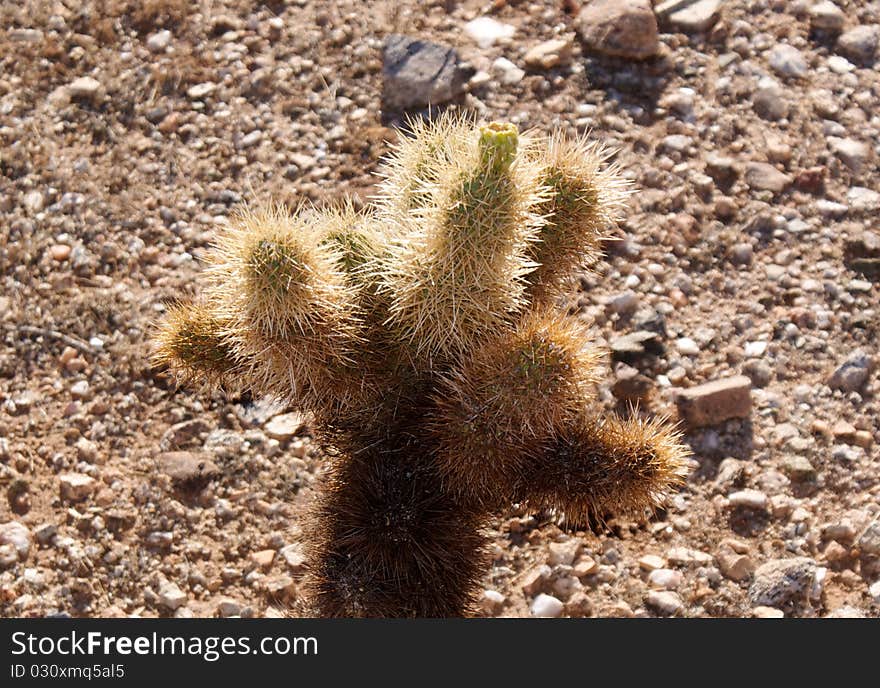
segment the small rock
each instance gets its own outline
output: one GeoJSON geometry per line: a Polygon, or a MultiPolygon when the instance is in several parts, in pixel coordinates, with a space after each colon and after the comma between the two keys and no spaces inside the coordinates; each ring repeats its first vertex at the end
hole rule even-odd
{"type": "Polygon", "coordinates": [[[147,37],[146,46],[149,51],[155,53],[164,53],[170,44],[172,37],[170,30],[162,30],[147,37]]]}
{"type": "Polygon", "coordinates": [[[865,385],[873,369],[873,362],[870,356],[861,350],[857,350],[828,378],[828,385],[832,388],[848,393],[858,391],[865,385]]]}
{"type": "Polygon", "coordinates": [[[762,79],[753,97],[753,105],[756,112],[760,117],[772,121],[776,121],[788,116],[789,108],[789,104],[786,99],[782,86],[774,80],[770,79],[762,79]]]}
{"type": "Polygon", "coordinates": [[[48,546],[57,533],[57,526],[50,523],[39,525],[35,531],[35,536],[39,544],[48,546]]]}
{"type": "Polygon", "coordinates": [[[158,600],[161,605],[172,611],[185,604],[187,600],[187,596],[175,583],[166,581],[160,585],[158,593],[158,600]]]}
{"type": "Polygon", "coordinates": [[[859,537],[856,543],[862,555],[880,556],[880,520],[876,520],[868,526],[865,530],[859,537]]]}
{"type": "Polygon", "coordinates": [[[642,374],[636,369],[623,363],[619,363],[615,368],[615,372],[616,380],[612,388],[612,394],[618,399],[624,401],[635,401],[647,399],[654,387],[654,382],[648,377],[642,374]]]}
{"type": "Polygon", "coordinates": [[[90,388],[89,383],[85,380],[81,380],[71,385],[70,390],[71,396],[78,399],[85,399],[89,397],[90,388]]]}
{"type": "Polygon", "coordinates": [[[751,610],[753,618],[766,619],[780,619],[785,617],[783,610],[768,606],[756,606],[751,610]]]}
{"type": "Polygon", "coordinates": [[[531,597],[545,590],[549,589],[552,575],[552,569],[546,565],[541,565],[526,572],[523,576],[520,583],[520,588],[527,597],[531,597]]]}
{"type": "Polygon", "coordinates": [[[845,14],[838,6],[829,0],[820,0],[809,8],[809,13],[811,25],[814,29],[835,32],[842,30],[845,22],[845,14]]]}
{"type": "Polygon", "coordinates": [[[880,579],[872,584],[869,588],[868,592],[875,604],[880,604],[880,579]]]}
{"type": "Polygon", "coordinates": [[[747,489],[731,493],[728,497],[729,504],[733,508],[740,508],[758,511],[767,511],[769,504],[768,496],[762,492],[751,489],[747,489]]]}
{"type": "Polygon", "coordinates": [[[862,25],[849,30],[840,35],[837,42],[837,48],[842,54],[851,60],[862,63],[873,63],[880,38],[880,25],[862,25]]]}
{"type": "Polygon", "coordinates": [[[831,428],[832,437],[838,442],[852,443],[857,429],[851,424],[844,420],[839,420],[831,428]]]}
{"type": "Polygon", "coordinates": [[[573,567],[572,571],[579,579],[589,575],[595,574],[598,570],[599,565],[592,557],[586,556],[582,556],[573,567]]]}
{"type": "Polygon", "coordinates": [[[291,544],[282,548],[278,552],[284,560],[289,570],[293,573],[301,573],[305,570],[306,562],[306,557],[301,544],[291,544]]]}
{"type": "Polygon", "coordinates": [[[656,613],[665,616],[673,616],[679,613],[683,608],[683,604],[680,597],[676,593],[668,591],[652,591],[647,593],[644,599],[646,605],[656,613]]]}
{"type": "Polygon", "coordinates": [[[548,548],[549,550],[549,556],[548,561],[551,566],[561,565],[570,566],[572,565],[582,549],[582,543],[576,539],[572,538],[565,542],[555,543],[551,543],[548,548]]]}
{"type": "Polygon", "coordinates": [[[461,66],[457,50],[448,46],[396,34],[392,34],[386,38],[383,50],[383,90],[382,97],[383,109],[394,110],[405,110],[409,108],[440,104],[452,100],[462,93],[474,70],[461,66]]]}
{"type": "Polygon", "coordinates": [[[290,576],[284,575],[279,575],[275,576],[269,576],[260,581],[260,587],[265,595],[270,599],[279,602],[289,602],[296,599],[297,595],[297,587],[295,581],[290,576]]]}
{"type": "Polygon", "coordinates": [[[749,556],[739,553],[728,547],[723,547],[716,556],[719,569],[724,576],[732,580],[739,582],[749,579],[755,571],[755,565],[749,556]]]}
{"type": "Polygon", "coordinates": [[[751,411],[751,380],[745,376],[736,376],[714,381],[680,391],[677,396],[677,404],[680,415],[690,427],[701,427],[715,425],[731,418],[744,418],[749,416],[751,411]]]}
{"type": "Polygon", "coordinates": [[[492,63],[492,71],[498,76],[501,83],[505,85],[511,85],[521,82],[525,75],[525,71],[521,69],[508,59],[503,57],[499,57],[492,63]]]}
{"type": "Polygon", "coordinates": [[[259,568],[266,570],[270,569],[275,558],[276,553],[275,550],[267,549],[251,553],[250,558],[259,568]]]}
{"type": "Polygon", "coordinates": [[[592,616],[593,612],[593,607],[589,595],[583,591],[577,591],[569,598],[565,604],[565,614],[570,617],[575,618],[586,618],[592,616]]]}
{"type": "Polygon", "coordinates": [[[830,148],[841,161],[855,173],[859,173],[864,169],[868,162],[871,152],[870,147],[863,142],[848,138],[840,138],[831,136],[827,138],[830,148]]]}
{"type": "Polygon", "coordinates": [[[681,584],[683,580],[683,575],[678,571],[670,569],[660,568],[651,572],[648,577],[648,583],[653,588],[663,590],[673,590],[678,588],[681,584]]]}
{"type": "Polygon", "coordinates": [[[749,187],[755,190],[765,190],[770,191],[775,194],[779,194],[786,189],[792,180],[791,176],[779,171],[777,168],[770,164],[761,162],[751,162],[746,165],[745,180],[749,187]]]}
{"type": "Polygon", "coordinates": [[[666,564],[666,562],[664,558],[658,555],[652,554],[648,554],[641,557],[638,561],[639,566],[642,570],[650,572],[656,570],[664,568],[666,564]]]}
{"type": "Polygon", "coordinates": [[[97,80],[88,76],[84,76],[75,80],[68,85],[68,91],[71,98],[91,100],[98,100],[103,92],[102,84],[97,80]]]}
{"type": "Polygon", "coordinates": [[[226,618],[240,616],[243,608],[243,604],[230,598],[221,598],[216,605],[216,612],[222,617],[226,618]]]}
{"type": "Polygon", "coordinates": [[[572,56],[572,41],[564,39],[553,39],[539,44],[530,49],[524,56],[524,61],[527,66],[534,69],[548,69],[569,63],[572,56]]]}
{"type": "Polygon", "coordinates": [[[586,46],[597,52],[620,57],[639,60],[649,58],[657,54],[660,45],[656,18],[650,0],[595,0],[585,5],[577,17],[577,28],[586,46]]]}
{"type": "Polygon", "coordinates": [[[502,23],[488,16],[481,16],[471,21],[464,25],[464,32],[483,49],[487,49],[499,40],[512,38],[516,30],[514,26],[502,23]]]}
{"type": "Polygon", "coordinates": [[[208,481],[220,475],[220,471],[217,465],[204,453],[176,451],[163,453],[158,456],[157,460],[160,470],[171,478],[173,482],[181,485],[195,487],[208,481]]]}
{"type": "Polygon", "coordinates": [[[801,51],[791,45],[785,44],[779,44],[770,50],[768,54],[768,61],[772,69],[782,76],[799,78],[805,76],[808,70],[808,65],[801,51]]]}
{"type": "Polygon", "coordinates": [[[5,523],[0,524],[0,545],[10,545],[14,550],[19,561],[23,561],[27,558],[32,542],[32,537],[28,528],[22,524],[16,521],[10,521],[5,523]]]}
{"type": "Polygon", "coordinates": [[[688,337],[682,337],[676,341],[675,345],[678,352],[683,355],[699,355],[700,351],[699,345],[692,339],[688,337]]]}
{"type": "Polygon", "coordinates": [[[187,91],[187,96],[193,100],[202,100],[212,94],[216,90],[217,86],[215,83],[209,82],[205,82],[191,86],[187,91]]]}
{"type": "Polygon", "coordinates": [[[762,565],[755,571],[754,579],[749,589],[749,596],[753,605],[768,606],[778,608],[806,601],[813,587],[817,572],[817,568],[814,560],[804,557],[773,560],[762,565]]]}
{"type": "Polygon", "coordinates": [[[18,555],[14,546],[8,544],[0,545],[0,570],[4,570],[15,566],[18,562],[18,555]]]}
{"type": "Polygon", "coordinates": [[[676,546],[669,549],[666,556],[667,561],[670,565],[677,566],[685,566],[694,565],[707,566],[713,564],[713,557],[706,553],[685,547],[676,546]]]}
{"type": "Polygon", "coordinates": [[[722,0],[698,0],[682,5],[681,0],[668,0],[655,7],[655,12],[660,19],[672,28],[686,33],[707,31],[715,24],[719,16],[722,5],[722,0]]]}
{"type": "Polygon", "coordinates": [[[780,465],[780,470],[794,482],[807,482],[815,480],[817,474],[815,468],[805,456],[798,454],[792,454],[784,457],[780,465]]]}
{"type": "Polygon", "coordinates": [[[503,608],[506,599],[504,595],[494,590],[487,589],[483,591],[480,604],[484,612],[493,616],[499,613],[503,608]]]}
{"type": "Polygon", "coordinates": [[[276,416],[267,422],[263,428],[266,435],[273,439],[280,441],[286,441],[296,436],[304,431],[308,424],[307,418],[302,414],[298,412],[292,412],[276,416]]]}
{"type": "Polygon", "coordinates": [[[561,616],[564,610],[564,605],[562,601],[551,595],[540,593],[533,601],[531,607],[531,615],[535,617],[544,618],[557,618],[561,616]]]}
{"type": "Polygon", "coordinates": [[[60,475],[60,496],[63,501],[72,502],[79,502],[89,497],[95,490],[96,482],[93,478],[87,475],[79,473],[68,473],[60,475]]]}

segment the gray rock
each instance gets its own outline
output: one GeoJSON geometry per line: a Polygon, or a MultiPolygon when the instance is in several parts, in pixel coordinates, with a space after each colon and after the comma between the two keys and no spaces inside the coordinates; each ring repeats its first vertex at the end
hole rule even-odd
{"type": "Polygon", "coordinates": [[[864,213],[874,212],[880,209],[880,192],[864,187],[851,187],[847,193],[847,199],[853,211],[864,213]]]}
{"type": "Polygon", "coordinates": [[[458,52],[452,47],[393,33],[386,38],[383,50],[383,108],[389,110],[403,110],[447,102],[462,94],[473,70],[460,64],[458,52]]]}
{"type": "Polygon", "coordinates": [[[150,35],[147,39],[146,43],[147,49],[154,53],[164,53],[170,44],[172,36],[171,32],[168,30],[162,30],[150,35]]]}
{"type": "Polygon", "coordinates": [[[836,32],[842,30],[845,22],[845,14],[839,7],[829,0],[821,0],[810,7],[809,12],[811,26],[816,29],[836,32]]]}
{"type": "Polygon", "coordinates": [[[781,462],[780,469],[788,478],[794,482],[807,482],[816,479],[816,469],[807,458],[799,454],[792,454],[784,457],[781,462]]]}
{"type": "Polygon", "coordinates": [[[858,538],[857,544],[862,554],[865,555],[880,556],[880,521],[873,521],[858,538]]]}
{"type": "Polygon", "coordinates": [[[847,58],[856,62],[867,63],[873,63],[880,40],[880,25],[862,25],[849,30],[840,35],[837,42],[837,48],[847,58]]]}
{"type": "Polygon", "coordinates": [[[681,0],[668,0],[655,7],[655,12],[665,25],[683,32],[699,32],[708,30],[717,22],[723,2],[719,0],[692,0],[683,4],[681,0]]]}
{"type": "Polygon", "coordinates": [[[754,606],[767,606],[780,608],[806,601],[813,587],[817,572],[816,563],[811,559],[804,557],[773,560],[762,565],[755,571],[754,579],[749,589],[749,599],[754,606]]]}
{"type": "Polygon", "coordinates": [[[779,44],[770,50],[767,56],[768,61],[772,69],[782,76],[798,78],[805,76],[808,70],[808,65],[801,51],[791,45],[785,44],[779,44]]]}
{"type": "Polygon", "coordinates": [[[762,118],[773,121],[781,119],[788,115],[789,105],[784,96],[783,90],[780,84],[774,80],[769,79],[762,79],[753,97],[753,105],[756,112],[762,118]]]}
{"type": "Polygon", "coordinates": [[[871,153],[871,149],[866,143],[849,138],[842,138],[831,136],[827,138],[830,148],[841,161],[855,173],[860,173],[866,165],[869,159],[871,153]]]}
{"type": "Polygon", "coordinates": [[[768,163],[758,162],[751,162],[746,165],[745,180],[750,188],[757,190],[765,190],[770,191],[775,194],[779,194],[786,189],[792,180],[791,176],[779,171],[776,167],[768,163]]]}
{"type": "Polygon", "coordinates": [[[577,28],[586,46],[594,51],[608,55],[640,60],[649,58],[655,55],[659,49],[659,36],[656,18],[649,0],[594,0],[583,8],[577,18],[577,28]]]}
{"type": "Polygon", "coordinates": [[[866,383],[873,369],[873,362],[870,356],[862,350],[858,350],[852,353],[845,362],[831,374],[828,380],[828,385],[832,388],[848,393],[860,390],[866,383]]]}

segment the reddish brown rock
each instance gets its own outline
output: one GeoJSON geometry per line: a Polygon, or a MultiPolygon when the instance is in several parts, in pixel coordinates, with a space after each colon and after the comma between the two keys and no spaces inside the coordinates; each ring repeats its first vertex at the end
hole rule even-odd
{"type": "Polygon", "coordinates": [[[707,383],[678,392],[677,403],[680,416],[689,427],[701,427],[714,425],[729,419],[749,417],[751,409],[751,380],[745,376],[736,376],[707,383]]]}

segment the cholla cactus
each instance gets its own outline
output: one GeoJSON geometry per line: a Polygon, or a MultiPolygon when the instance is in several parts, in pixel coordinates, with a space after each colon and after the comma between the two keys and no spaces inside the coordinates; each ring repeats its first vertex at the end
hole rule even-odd
{"type": "Polygon", "coordinates": [[[159,332],[156,359],[184,380],[277,396],[314,414],[317,439],[323,443],[329,464],[323,488],[309,522],[310,578],[315,613],[330,616],[452,616],[468,613],[485,566],[483,527],[490,516],[516,503],[552,511],[574,523],[612,511],[642,513],[657,506],[682,476],[685,452],[675,431],[663,422],[602,416],[595,403],[594,386],[601,376],[604,355],[577,321],[555,306],[569,276],[598,257],[601,235],[621,211],[627,190],[601,148],[583,141],[519,134],[513,125],[495,123],[476,128],[469,120],[445,116],[432,123],[417,123],[383,168],[382,194],[370,211],[300,209],[293,214],[280,207],[240,212],[212,248],[202,302],[173,307],[159,332]]]}

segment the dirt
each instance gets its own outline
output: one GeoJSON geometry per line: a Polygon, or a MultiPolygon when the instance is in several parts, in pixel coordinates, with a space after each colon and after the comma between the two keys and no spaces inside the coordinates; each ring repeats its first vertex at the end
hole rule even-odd
{"type": "MultiPolygon", "coordinates": [[[[297,608],[301,516],[321,476],[322,456],[306,430],[269,437],[265,422],[287,409],[177,387],[149,362],[151,325],[171,300],[190,294],[212,232],[240,201],[325,202],[348,194],[361,202],[374,192],[376,164],[394,141],[401,113],[382,113],[381,43],[395,31],[456,46],[464,60],[489,75],[462,100],[483,119],[592,136],[619,150],[615,158],[639,189],[597,275],[585,275],[571,302],[608,342],[633,330],[660,329],[663,347],[629,361],[648,381],[642,405],[675,417],[674,390],[744,372],[753,379],[751,415],[685,434],[694,452],[691,475],[667,509],[642,522],[614,519],[587,532],[561,529],[548,514],[508,513],[492,522],[493,557],[482,614],[527,617],[537,593],[561,598],[567,615],[751,616],[765,614],[748,594],[762,563],[808,556],[820,571],[810,591],[782,610],[793,616],[880,615],[878,555],[864,533],[880,514],[878,375],[848,393],[828,386],[830,377],[856,350],[877,355],[878,305],[876,278],[854,267],[865,231],[880,231],[877,209],[880,75],[867,63],[838,74],[826,66],[839,52],[833,36],[811,28],[806,3],[728,1],[714,27],[703,33],[661,32],[660,56],[638,62],[586,53],[575,34],[576,2],[211,2],[58,2],[29,0],[0,9],[0,488],[0,521],[24,524],[31,545],[0,570],[0,616],[273,616],[297,608]],[[524,68],[523,55],[537,43],[559,37],[572,42],[572,60],[551,68],[524,68]],[[482,49],[462,31],[466,22],[485,13],[516,29],[512,37],[482,49]],[[782,41],[799,48],[809,68],[802,78],[774,75],[767,52],[782,41]],[[789,178],[780,192],[758,189],[748,162],[769,163],[789,178]],[[782,103],[755,105],[758,81],[767,74],[780,81],[782,103]],[[501,55],[527,70],[516,83],[500,83],[491,65],[501,55]],[[847,159],[834,138],[865,143],[862,165],[847,159]],[[764,494],[764,507],[738,506],[737,490],[764,494]],[[167,465],[169,451],[197,452],[182,469],[167,465]],[[177,608],[161,595],[170,581],[187,599],[177,608]],[[669,589],[680,605],[663,606],[652,588],[669,589]],[[734,555],[747,558],[742,576],[729,566],[734,555]],[[786,117],[773,120],[760,115],[784,105],[786,117]],[[681,574],[649,577],[654,567],[681,574]]],[[[840,2],[848,27],[880,24],[876,3],[840,2]]],[[[615,373],[609,366],[601,397],[613,409],[615,373]]]]}

